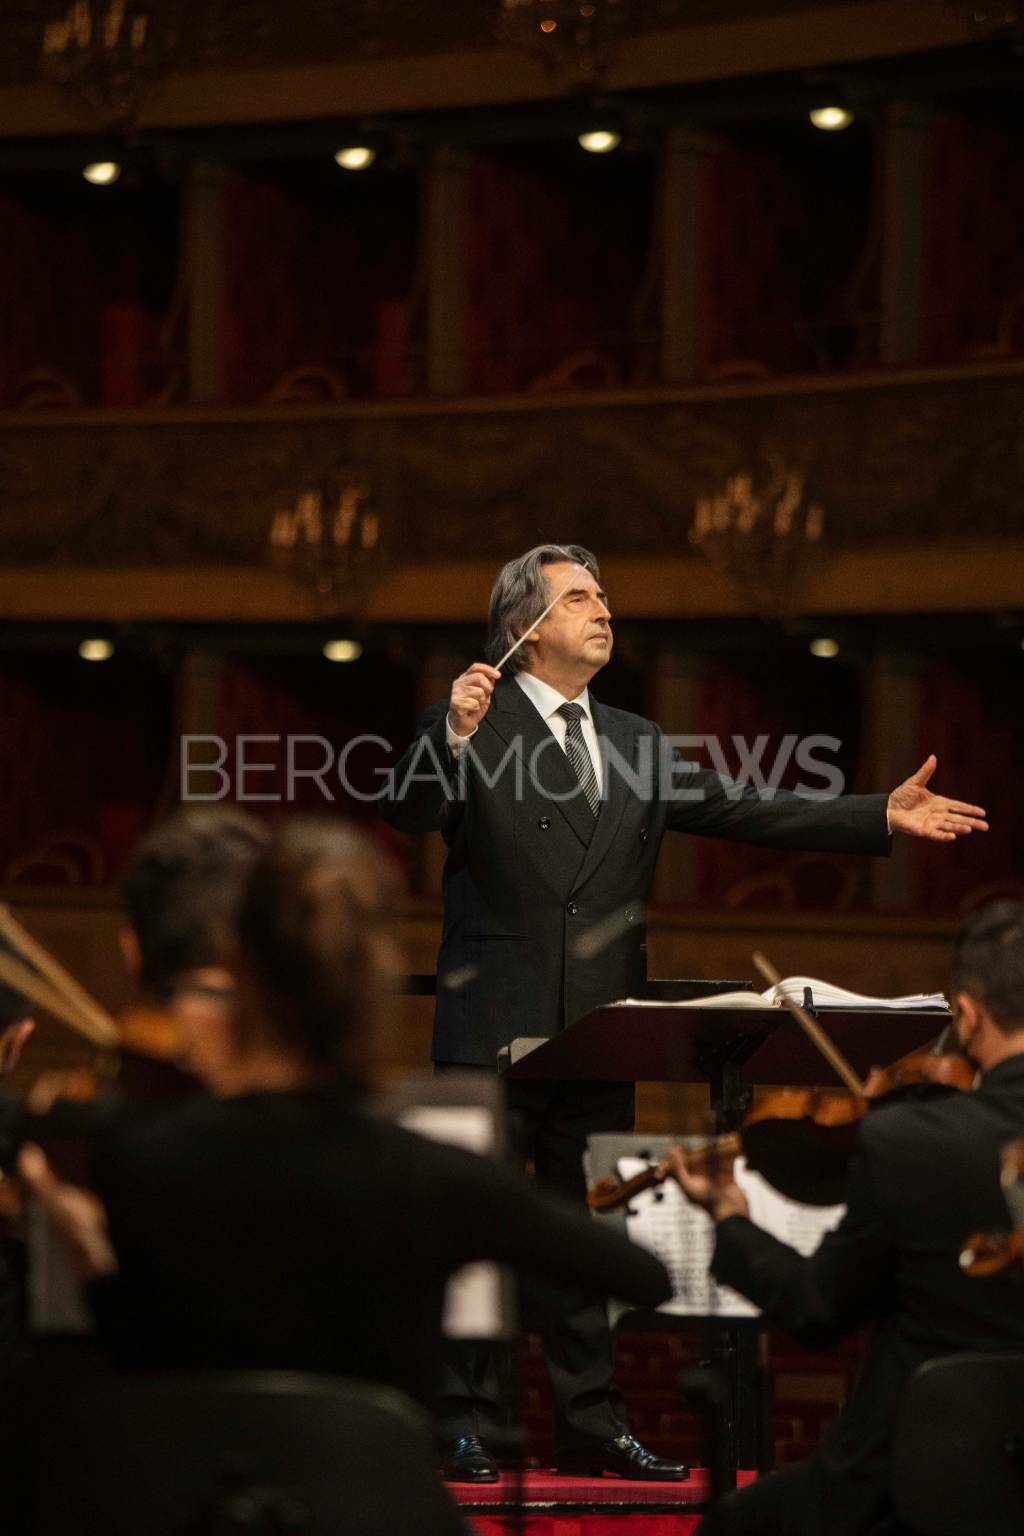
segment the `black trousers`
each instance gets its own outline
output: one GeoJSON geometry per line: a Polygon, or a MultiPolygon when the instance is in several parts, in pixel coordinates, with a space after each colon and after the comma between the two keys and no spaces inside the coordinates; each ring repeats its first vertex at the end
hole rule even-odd
{"type": "MultiPolygon", "coordinates": [[[[537,1319],[552,1390],[555,1455],[617,1436],[627,1428],[625,1405],[613,1381],[614,1346],[606,1315],[606,1298],[589,1290],[583,1275],[572,1288],[543,1285],[526,1277],[523,1286],[524,1310],[537,1319]]],[[[560,1195],[583,1205],[586,1194],[582,1160],[589,1134],[631,1132],[634,1122],[634,1085],[602,1082],[550,1083],[506,1083],[506,1094],[514,1147],[522,1162],[532,1159],[538,1182],[560,1195]]],[[[485,1438],[502,1421],[496,1352],[490,1344],[454,1341],[448,1345],[438,1387],[439,1436],[443,1443],[471,1433],[485,1438]]],[[[490,1070],[438,1063],[436,1071],[490,1070]]]]}

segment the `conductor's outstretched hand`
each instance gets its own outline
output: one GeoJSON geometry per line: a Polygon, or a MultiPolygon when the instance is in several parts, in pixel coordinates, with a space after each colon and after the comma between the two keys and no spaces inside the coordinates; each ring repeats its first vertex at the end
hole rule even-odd
{"type": "Polygon", "coordinates": [[[459,736],[469,736],[477,728],[489,708],[494,687],[502,675],[497,669],[484,662],[478,662],[473,664],[453,682],[449,704],[448,721],[453,732],[459,736]]]}
{"type": "Polygon", "coordinates": [[[890,793],[888,804],[890,831],[931,840],[949,842],[976,831],[988,832],[986,813],[982,807],[937,795],[926,787],[937,766],[935,754],[929,756],[917,772],[890,793]]]}

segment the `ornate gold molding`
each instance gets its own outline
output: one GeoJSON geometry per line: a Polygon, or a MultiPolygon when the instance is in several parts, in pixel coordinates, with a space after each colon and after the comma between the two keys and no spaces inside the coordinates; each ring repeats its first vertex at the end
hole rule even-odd
{"type": "MultiPolygon", "coordinates": [[[[51,570],[0,566],[0,619],[27,621],[48,620],[296,622],[321,618],[307,592],[274,571],[246,566],[191,565],[51,570]]],[[[823,614],[983,612],[1021,607],[1024,539],[1013,541],[906,545],[874,551],[851,551],[822,562],[805,593],[804,611],[823,614]]],[[[644,558],[603,560],[602,574],[618,618],[672,620],[745,615],[741,599],[720,574],[694,559],[667,560],[654,555],[644,558]]],[[[394,567],[369,596],[366,617],[371,623],[421,623],[482,624],[499,556],[394,567]]]]}
{"type": "MultiPolygon", "coordinates": [[[[700,588],[694,611],[720,611],[711,573],[693,566],[688,534],[694,501],[752,462],[766,440],[805,462],[829,515],[821,569],[812,577],[803,610],[883,606],[874,594],[903,592],[898,606],[922,607],[913,597],[926,572],[930,606],[957,608],[978,588],[963,565],[942,577],[955,545],[1004,547],[1023,536],[1024,460],[1020,447],[1024,366],[1008,367],[844,381],[790,381],[789,387],[674,391],[444,403],[423,400],[389,408],[349,405],[251,411],[176,409],[161,413],[0,416],[0,484],[3,488],[2,563],[24,583],[30,570],[48,574],[55,592],[65,574],[130,569],[179,580],[181,572],[248,566],[250,581],[263,581],[264,544],[273,513],[303,486],[311,464],[359,464],[373,483],[390,536],[414,585],[430,569],[449,569],[482,550],[489,566],[546,536],[575,537],[602,551],[603,560],[671,567],[700,588]]],[[[991,592],[1004,591],[1007,577],[996,561],[991,592]]]]}
{"type": "MultiPolygon", "coordinates": [[[[439,53],[434,10],[419,7],[424,50],[320,63],[305,63],[290,37],[283,64],[272,68],[250,50],[224,59],[215,54],[197,71],[173,76],[143,114],[140,126],[151,129],[336,117],[341,102],[348,116],[536,101],[561,94],[540,66],[513,50],[482,46],[479,35],[445,36],[439,53]]],[[[636,90],[673,84],[793,69],[807,69],[947,47],[972,41],[972,29],[938,0],[836,0],[822,16],[819,0],[812,15],[810,0],[761,0],[746,4],[738,18],[723,24],[706,8],[697,25],[679,26],[635,38],[617,60],[607,83],[609,90],[636,90]]],[[[81,131],[81,118],[52,88],[41,82],[0,86],[0,136],[11,137],[81,131]]],[[[25,79],[24,65],[14,78],[25,79]]]]}

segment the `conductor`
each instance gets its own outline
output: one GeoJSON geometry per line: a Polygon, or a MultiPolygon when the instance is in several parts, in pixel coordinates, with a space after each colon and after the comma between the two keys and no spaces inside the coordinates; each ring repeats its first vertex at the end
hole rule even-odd
{"type": "MultiPolygon", "coordinates": [[[[594,554],[577,545],[544,544],[505,564],[491,591],[487,656],[454,680],[449,698],[429,708],[393,774],[381,812],[396,829],[416,834],[440,829],[448,845],[432,1056],[438,1067],[494,1069],[499,1050],[517,1036],[550,1036],[597,1007],[636,991],[643,979],[644,911],[666,830],[726,838],[781,849],[886,855],[892,832],[950,842],[986,827],[983,810],[930,792],[933,757],[893,793],[813,799],[781,790],[764,793],[676,759],[657,723],[601,704],[588,686],[613,653],[611,611],[594,554]]],[[[650,1454],[630,1433],[623,1401],[614,1384],[612,1346],[602,1298],[579,1286],[549,1307],[542,1337],[553,1392],[556,1465],[565,1474],[606,1471],[630,1478],[682,1480],[688,1469],[650,1454]]],[[[540,1181],[576,1199],[584,1198],[582,1155],[589,1134],[632,1130],[635,1092],[629,1083],[575,1082],[510,1084],[509,1103],[540,1181]]],[[[441,1432],[446,1475],[465,1481],[494,1481],[498,1469],[485,1444],[497,1407],[493,1363],[484,1347],[465,1344],[451,1349],[441,1382],[441,1432]]]]}

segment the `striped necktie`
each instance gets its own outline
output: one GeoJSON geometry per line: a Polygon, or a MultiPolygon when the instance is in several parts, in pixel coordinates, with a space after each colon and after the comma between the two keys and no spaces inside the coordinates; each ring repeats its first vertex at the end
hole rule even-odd
{"type": "Polygon", "coordinates": [[[565,746],[566,754],[583,790],[592,813],[596,817],[600,808],[601,796],[592,758],[583,735],[581,722],[584,714],[583,707],[575,703],[565,703],[556,712],[566,721],[566,735],[565,746]]]}

